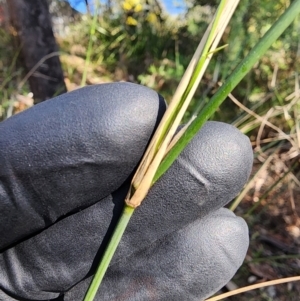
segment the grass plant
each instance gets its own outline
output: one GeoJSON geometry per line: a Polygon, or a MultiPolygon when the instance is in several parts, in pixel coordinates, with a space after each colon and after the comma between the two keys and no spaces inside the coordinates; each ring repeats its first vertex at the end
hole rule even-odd
{"type": "MultiPolygon", "coordinates": [[[[213,21],[209,27],[194,56],[174,95],[174,97],[159,126],[152,140],[132,181],[131,187],[125,201],[124,211],[108,245],[94,278],[86,295],[84,301],[92,301],[95,296],[124,231],[136,207],[139,206],[147,194],[150,188],[171,165],[185,147],[196,134],[202,126],[212,115],[231,92],[259,59],[293,21],[300,11],[300,1],[294,1],[285,12],[272,26],[232,73],[210,100],[204,107],[198,116],[194,117],[183,133],[181,132],[179,137],[172,138],[194,94],[203,75],[210,58],[216,49],[218,44],[236,6],[239,1],[221,1],[213,21]],[[169,148],[170,143],[174,146],[169,148]]],[[[221,299],[208,299],[211,301],[221,299]]]]}
{"type": "MultiPolygon", "coordinates": [[[[236,7],[239,1],[234,0],[228,1],[222,0],[213,21],[208,28],[197,49],[176,91],[172,100],[157,129],[133,178],[130,189],[126,198],[123,212],[98,268],[85,297],[84,301],[92,301],[96,294],[110,262],[135,208],[139,206],[147,194],[151,186],[159,179],[155,177],[159,165],[165,156],[172,139],[184,115],[208,64],[236,7]]],[[[173,138],[178,140],[178,137],[173,138]]]]}
{"type": "Polygon", "coordinates": [[[90,34],[89,39],[86,56],[85,62],[85,66],[84,71],[82,77],[81,86],[85,86],[86,85],[87,73],[88,67],[90,63],[92,51],[93,51],[93,42],[94,44],[96,30],[98,17],[99,6],[100,2],[99,1],[95,1],[96,5],[95,6],[95,11],[93,16],[92,21],[90,28],[90,34]]]}

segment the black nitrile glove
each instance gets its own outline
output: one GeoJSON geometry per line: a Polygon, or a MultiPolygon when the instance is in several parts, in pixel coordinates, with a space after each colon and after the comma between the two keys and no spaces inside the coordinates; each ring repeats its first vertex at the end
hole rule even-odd
{"type": "MultiPolygon", "coordinates": [[[[138,85],[127,83],[115,83],[86,87],[49,100],[10,118],[0,124],[0,300],[53,300],[78,301],[83,299],[112,229],[121,211],[130,180],[157,125],[165,110],[164,100],[154,91],[138,85]]],[[[233,127],[224,123],[208,122],[167,172],[153,187],[145,200],[133,215],[97,295],[96,301],[109,300],[204,300],[228,282],[242,263],[248,246],[248,231],[245,222],[226,209],[221,208],[237,195],[247,180],[252,166],[252,151],[248,138],[233,127]]]]}

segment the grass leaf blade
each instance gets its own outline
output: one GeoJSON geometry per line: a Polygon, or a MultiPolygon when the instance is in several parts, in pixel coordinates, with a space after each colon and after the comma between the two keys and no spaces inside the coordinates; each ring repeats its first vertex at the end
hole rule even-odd
{"type": "Polygon", "coordinates": [[[290,6],[272,26],[264,36],[249,53],[228,78],[225,82],[223,86],[220,87],[216,93],[211,99],[208,104],[206,104],[201,113],[191,124],[182,137],[178,141],[163,160],[152,182],[155,183],[177,158],[181,152],[196,134],[199,130],[218,108],[228,95],[237,85],[251,69],[252,67],[293,21],[300,12],[300,1],[294,1],[290,6]]]}

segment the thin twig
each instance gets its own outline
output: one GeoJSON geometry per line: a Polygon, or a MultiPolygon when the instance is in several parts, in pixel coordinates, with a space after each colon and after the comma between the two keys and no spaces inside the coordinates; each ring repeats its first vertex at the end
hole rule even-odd
{"type": "Polygon", "coordinates": [[[244,287],[233,291],[222,294],[218,296],[213,297],[205,300],[206,301],[217,301],[239,294],[253,290],[269,286],[281,284],[296,281],[300,281],[300,276],[294,276],[296,277],[291,277],[269,281],[244,287]]]}
{"type": "Polygon", "coordinates": [[[268,126],[276,131],[280,134],[286,139],[291,142],[291,140],[290,136],[285,133],[279,128],[267,120],[266,120],[265,116],[261,116],[257,114],[250,109],[245,106],[240,102],[230,93],[229,96],[230,99],[239,107],[250,115],[256,118],[259,122],[263,122],[268,126]]]}
{"type": "Polygon", "coordinates": [[[256,141],[256,150],[263,158],[264,154],[261,148],[260,143],[261,137],[265,126],[268,121],[269,118],[272,114],[274,110],[275,109],[271,108],[264,117],[260,125],[259,130],[257,134],[256,141]]]}
{"type": "Polygon", "coordinates": [[[243,190],[235,200],[230,207],[230,210],[233,211],[235,210],[242,200],[253,186],[255,182],[261,174],[264,170],[265,171],[273,158],[275,153],[278,150],[276,149],[272,155],[268,157],[266,161],[264,163],[256,173],[252,179],[248,183],[244,188],[243,190]]]}
{"type": "Polygon", "coordinates": [[[60,54],[60,52],[53,52],[49,54],[44,56],[43,58],[39,60],[36,64],[25,76],[20,82],[17,88],[18,91],[20,91],[23,86],[26,82],[35,72],[45,61],[55,56],[59,56],[60,54]]]}

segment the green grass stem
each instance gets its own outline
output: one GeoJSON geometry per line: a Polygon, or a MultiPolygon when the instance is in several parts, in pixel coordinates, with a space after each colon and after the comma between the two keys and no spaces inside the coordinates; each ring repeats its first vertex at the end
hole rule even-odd
{"type": "Polygon", "coordinates": [[[130,207],[125,204],[122,214],[119,220],[115,229],[108,245],[104,253],[104,255],[91,283],[86,295],[83,301],[93,301],[97,293],[99,287],[111,260],[116,250],[124,232],[131,217],[135,209],[130,207]]]}
{"type": "Polygon", "coordinates": [[[86,55],[84,71],[83,72],[81,83],[81,86],[85,86],[86,85],[87,73],[88,67],[90,63],[91,56],[93,48],[93,44],[96,31],[97,24],[98,14],[99,9],[100,1],[96,0],[96,5],[95,10],[92,21],[92,24],[90,28],[90,34],[88,46],[86,55]]]}

